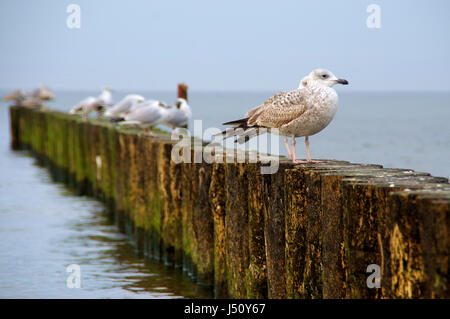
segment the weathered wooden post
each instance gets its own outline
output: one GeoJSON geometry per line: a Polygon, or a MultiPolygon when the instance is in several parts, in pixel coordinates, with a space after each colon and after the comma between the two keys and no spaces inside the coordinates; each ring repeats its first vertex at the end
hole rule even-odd
{"type": "Polygon", "coordinates": [[[178,85],[178,91],[177,96],[178,98],[182,98],[186,100],[187,102],[188,98],[187,92],[188,86],[186,84],[182,83],[181,83],[179,84],[178,85]]]}

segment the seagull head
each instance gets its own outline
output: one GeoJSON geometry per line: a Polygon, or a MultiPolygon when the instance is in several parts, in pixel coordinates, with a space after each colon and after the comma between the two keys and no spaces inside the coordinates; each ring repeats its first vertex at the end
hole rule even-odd
{"type": "Polygon", "coordinates": [[[191,111],[190,107],[187,102],[186,99],[182,98],[177,98],[174,104],[174,105],[176,108],[181,110],[186,116],[190,118],[192,114],[191,111]]]}
{"type": "Polygon", "coordinates": [[[315,69],[306,77],[301,81],[303,82],[307,77],[307,84],[310,85],[324,86],[331,87],[335,85],[336,84],[340,84],[347,85],[349,81],[342,79],[338,78],[331,72],[325,69],[315,69]]]}
{"type": "Polygon", "coordinates": [[[103,88],[102,92],[99,96],[99,99],[103,100],[103,103],[108,105],[112,103],[112,93],[111,95],[112,90],[111,89],[106,87],[107,88],[103,88]]]}

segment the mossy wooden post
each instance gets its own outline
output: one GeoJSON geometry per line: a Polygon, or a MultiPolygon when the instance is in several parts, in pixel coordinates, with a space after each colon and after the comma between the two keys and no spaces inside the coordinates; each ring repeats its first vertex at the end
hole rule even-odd
{"type": "Polygon", "coordinates": [[[108,207],[115,217],[117,213],[117,203],[118,199],[117,192],[117,166],[119,162],[118,157],[119,150],[118,147],[118,132],[113,126],[109,126],[107,132],[107,140],[110,158],[109,159],[109,168],[108,172],[110,184],[110,199],[108,207]]]}
{"type": "Polygon", "coordinates": [[[263,183],[262,187],[263,191],[264,231],[266,256],[268,291],[268,297],[279,299],[286,297],[285,264],[285,213],[284,200],[285,202],[284,183],[285,169],[291,167],[291,163],[285,160],[280,160],[278,171],[273,174],[265,174],[262,179],[263,183]]]}
{"type": "Polygon", "coordinates": [[[245,164],[241,163],[225,163],[226,197],[226,211],[225,216],[226,238],[226,255],[227,271],[228,293],[229,297],[234,298],[246,298],[246,275],[249,264],[249,242],[248,219],[248,203],[247,199],[248,191],[248,182],[245,164]]]}
{"type": "Polygon", "coordinates": [[[197,180],[194,174],[192,163],[181,163],[182,175],[182,184],[181,182],[182,190],[182,235],[183,257],[183,269],[192,277],[196,277],[196,270],[193,263],[192,255],[194,231],[193,228],[193,209],[195,193],[194,195],[195,184],[197,180]]]}
{"type": "Polygon", "coordinates": [[[95,145],[94,143],[90,143],[91,139],[91,128],[92,124],[89,122],[85,122],[83,126],[82,125],[83,131],[84,146],[85,154],[85,167],[87,187],[86,194],[90,196],[95,196],[94,184],[96,176],[96,172],[95,157],[96,150],[93,145],[95,145]]]}
{"type": "Polygon", "coordinates": [[[23,147],[21,145],[20,126],[20,121],[19,110],[17,107],[11,106],[9,107],[10,123],[10,145],[11,149],[15,150],[19,150],[23,147]]]}
{"type": "MultiPolygon", "coordinates": [[[[422,257],[425,277],[422,297],[429,298],[450,298],[450,271],[449,267],[450,245],[450,187],[447,187],[444,196],[443,192],[436,191],[428,193],[422,191],[414,194],[417,205],[417,210],[419,213],[419,234],[421,241],[421,249],[423,253],[422,257]]],[[[402,196],[406,200],[411,199],[411,193],[408,197],[403,193],[396,196],[402,196]]]]}
{"type": "Polygon", "coordinates": [[[47,159],[45,153],[45,141],[47,140],[46,133],[46,123],[47,117],[46,119],[46,114],[42,112],[36,112],[35,115],[35,122],[34,126],[35,136],[35,141],[34,152],[36,153],[38,161],[41,165],[45,165],[45,163],[47,159]]]}
{"type": "MultiPolygon", "coordinates": [[[[382,244],[384,244],[383,255],[384,266],[382,280],[383,296],[390,298],[413,298],[422,297],[431,298],[437,290],[441,295],[445,295],[445,291],[448,287],[448,249],[448,220],[449,209],[445,210],[445,204],[436,211],[437,206],[431,205],[433,201],[433,192],[431,186],[429,192],[430,200],[423,199],[416,195],[415,191],[411,191],[412,187],[407,187],[410,191],[400,191],[389,197],[387,203],[387,211],[391,212],[384,228],[391,230],[383,236],[382,244]],[[433,265],[436,261],[442,265],[441,269],[447,272],[432,271],[437,268],[433,265]],[[437,238],[447,240],[441,243],[437,238]],[[436,225],[433,221],[439,222],[436,225]]],[[[436,190],[440,187],[436,184],[436,190]]]]}
{"type": "Polygon", "coordinates": [[[323,298],[344,298],[346,294],[346,290],[344,253],[343,220],[343,214],[344,196],[342,187],[342,183],[343,178],[358,175],[370,175],[373,170],[381,168],[379,165],[365,165],[343,164],[332,167],[328,170],[324,170],[321,175],[321,196],[322,216],[323,220],[322,227],[322,261],[323,283],[323,298]]]}
{"type": "MultiPolygon", "coordinates": [[[[69,133],[70,129],[68,118],[65,116],[60,120],[61,126],[60,137],[62,145],[61,152],[62,150],[62,157],[61,161],[62,167],[62,179],[64,183],[68,183],[70,179],[70,161],[71,163],[70,156],[71,142],[69,133]]],[[[42,127],[44,123],[40,121],[40,126],[42,127]]],[[[43,137],[39,134],[40,139],[43,137]]],[[[41,146],[38,147],[41,149],[41,146]]],[[[40,130],[41,133],[41,128],[40,130]]]]}
{"type": "Polygon", "coordinates": [[[225,222],[226,210],[226,197],[225,174],[225,165],[221,163],[216,162],[212,164],[211,182],[209,191],[210,205],[214,220],[214,296],[217,298],[224,298],[228,297],[227,269],[226,256],[226,226],[225,222]]]}
{"type": "Polygon", "coordinates": [[[160,190],[160,186],[158,184],[158,168],[160,164],[160,143],[161,143],[159,139],[152,139],[150,150],[149,158],[153,163],[150,169],[151,174],[154,174],[152,178],[152,183],[150,183],[151,190],[151,196],[150,208],[151,210],[150,219],[151,231],[150,229],[151,247],[151,257],[155,260],[161,260],[161,234],[162,212],[162,202],[160,190]]]}
{"type": "Polygon", "coordinates": [[[382,270],[381,278],[386,278],[389,249],[390,234],[393,230],[393,226],[390,221],[395,211],[387,210],[387,200],[391,192],[403,189],[406,186],[396,186],[396,181],[400,181],[406,174],[411,175],[422,176],[422,173],[410,173],[406,170],[394,169],[380,169],[377,177],[364,176],[345,179],[343,188],[345,193],[344,210],[344,230],[346,274],[346,280],[348,287],[346,294],[347,298],[381,298],[384,294],[385,286],[381,280],[382,289],[368,289],[366,281],[368,276],[367,267],[372,264],[379,265],[382,270]],[[390,182],[382,182],[391,180],[390,182]]]}
{"type": "Polygon", "coordinates": [[[115,220],[117,225],[121,231],[125,231],[125,197],[125,185],[126,173],[125,171],[126,167],[124,161],[123,163],[124,154],[126,151],[126,147],[124,139],[124,133],[118,130],[117,135],[115,148],[116,150],[116,182],[116,216],[115,220]]]}
{"type": "Polygon", "coordinates": [[[322,220],[321,193],[321,188],[320,171],[316,171],[313,169],[305,169],[303,182],[307,185],[307,190],[305,198],[306,202],[305,206],[306,224],[306,246],[305,257],[304,282],[304,293],[310,298],[322,298],[323,284],[322,279],[322,257],[321,253],[322,249],[322,220]]]}
{"type": "MultiPolygon", "coordinates": [[[[75,177],[76,185],[76,193],[80,195],[85,193],[85,185],[86,181],[85,168],[85,154],[84,145],[86,141],[84,140],[82,132],[82,125],[85,125],[80,121],[76,121],[75,119],[74,124],[74,154],[76,162],[76,172],[75,177]]],[[[47,148],[47,154],[49,153],[50,145],[49,147],[50,140],[48,140],[46,150],[47,148]]]]}
{"type": "Polygon", "coordinates": [[[368,289],[366,282],[367,278],[370,274],[367,273],[367,267],[371,264],[382,266],[380,249],[377,236],[377,230],[378,226],[376,218],[376,212],[370,206],[370,200],[373,195],[373,187],[366,188],[356,182],[345,182],[343,186],[345,199],[343,217],[344,225],[343,229],[345,246],[344,246],[346,270],[346,281],[347,283],[346,298],[378,298],[382,295],[380,289],[368,289]]]}
{"type": "Polygon", "coordinates": [[[134,214],[135,210],[136,184],[135,144],[135,134],[127,133],[123,134],[124,140],[124,152],[122,153],[123,157],[121,161],[122,165],[126,166],[124,177],[124,209],[126,218],[125,219],[125,232],[130,235],[134,234],[134,214]]]}
{"type": "Polygon", "coordinates": [[[161,218],[160,216],[161,224],[160,228],[161,236],[161,246],[162,260],[168,265],[174,266],[175,260],[175,243],[178,235],[176,231],[178,228],[177,221],[171,209],[170,203],[172,202],[171,193],[171,182],[170,167],[172,144],[168,141],[159,141],[157,176],[157,184],[161,203],[160,210],[161,218]]]}
{"type": "Polygon", "coordinates": [[[252,299],[257,298],[267,298],[267,271],[264,230],[263,189],[263,177],[260,171],[261,167],[261,163],[249,163],[247,166],[248,190],[248,208],[249,240],[249,268],[246,275],[247,289],[247,297],[252,299]]]}
{"type": "Polygon", "coordinates": [[[65,182],[65,171],[67,160],[67,126],[63,118],[56,118],[54,122],[55,122],[56,126],[55,136],[57,148],[57,180],[61,182],[65,182]]]}
{"type": "Polygon", "coordinates": [[[193,219],[193,229],[194,233],[193,248],[193,260],[197,267],[197,282],[203,285],[209,286],[213,286],[214,280],[214,217],[210,205],[209,194],[209,190],[211,182],[211,176],[212,164],[198,163],[193,164],[197,181],[197,187],[196,196],[194,200],[193,219]]]}
{"type": "Polygon", "coordinates": [[[90,123],[88,132],[89,136],[90,153],[91,153],[89,164],[91,168],[91,178],[93,195],[98,199],[102,198],[101,197],[101,186],[102,172],[101,149],[105,146],[100,143],[100,126],[90,123]]]}
{"type": "MultiPolygon", "coordinates": [[[[71,119],[67,119],[68,130],[68,134],[69,152],[68,157],[69,155],[69,172],[68,170],[69,178],[69,187],[75,190],[77,185],[76,182],[77,160],[76,155],[76,122],[71,119]]],[[[46,138],[45,138],[44,142],[48,139],[46,138]]],[[[44,151],[46,147],[44,144],[44,151]]]]}
{"type": "Polygon", "coordinates": [[[142,158],[142,148],[141,146],[143,137],[135,133],[136,134],[130,134],[130,142],[129,151],[130,165],[129,169],[130,173],[129,177],[130,195],[130,215],[133,227],[132,232],[136,245],[137,250],[140,255],[143,252],[144,244],[143,213],[146,207],[143,198],[143,192],[145,191],[144,182],[146,178],[145,176],[147,172],[143,171],[141,164],[145,159],[142,158]]]}
{"type": "Polygon", "coordinates": [[[115,184],[115,174],[114,176],[116,162],[115,164],[114,144],[115,144],[113,133],[114,132],[109,125],[102,125],[100,133],[100,143],[104,146],[102,146],[100,154],[101,161],[101,188],[103,200],[107,206],[108,210],[111,214],[114,212],[115,206],[115,196],[114,192],[115,184]]]}
{"type": "Polygon", "coordinates": [[[170,181],[170,193],[171,201],[169,204],[169,208],[171,219],[172,226],[171,231],[172,240],[174,252],[173,253],[173,260],[175,268],[182,268],[183,264],[182,233],[183,235],[182,214],[182,165],[171,160],[169,161],[170,181]]]}
{"type": "Polygon", "coordinates": [[[303,170],[299,167],[294,167],[285,170],[286,197],[285,204],[285,236],[286,280],[286,298],[301,298],[305,297],[303,290],[303,276],[305,265],[306,243],[306,227],[305,200],[306,186],[303,182],[303,170]]]}
{"type": "Polygon", "coordinates": [[[136,245],[139,253],[145,254],[145,249],[146,217],[147,210],[146,195],[147,197],[146,188],[147,190],[146,184],[149,178],[148,175],[148,171],[145,170],[145,164],[149,159],[145,157],[146,151],[146,145],[147,147],[146,139],[141,136],[138,136],[136,143],[135,161],[136,165],[136,174],[135,178],[137,185],[136,189],[135,206],[134,220],[136,245]]]}
{"type": "Polygon", "coordinates": [[[158,220],[155,216],[159,213],[160,208],[159,195],[157,185],[157,167],[159,162],[157,157],[159,146],[158,142],[154,139],[144,139],[143,152],[142,156],[145,158],[142,169],[146,171],[144,186],[145,187],[144,191],[146,198],[146,211],[144,219],[145,238],[144,241],[144,252],[147,257],[154,259],[159,258],[159,243],[157,230],[159,226],[158,220]]]}

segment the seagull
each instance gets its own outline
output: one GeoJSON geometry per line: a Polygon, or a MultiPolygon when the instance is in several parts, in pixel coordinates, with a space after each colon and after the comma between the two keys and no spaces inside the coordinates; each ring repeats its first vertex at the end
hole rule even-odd
{"type": "Polygon", "coordinates": [[[8,101],[15,102],[15,105],[30,108],[37,108],[43,105],[42,104],[41,101],[45,100],[49,100],[54,98],[53,92],[47,87],[43,84],[41,84],[41,87],[34,90],[31,93],[26,91],[23,89],[13,91],[9,93],[3,97],[3,101],[8,101]]]}
{"type": "Polygon", "coordinates": [[[50,100],[54,99],[54,93],[47,87],[43,84],[41,82],[40,88],[33,90],[31,94],[32,96],[41,100],[50,100]]]}
{"type": "Polygon", "coordinates": [[[16,90],[9,93],[3,97],[4,102],[5,101],[9,101],[14,102],[14,106],[19,107],[23,107],[31,109],[38,108],[42,107],[43,105],[40,98],[28,93],[24,90],[22,89],[20,90],[16,90]]]}
{"type": "Polygon", "coordinates": [[[104,114],[105,118],[106,117],[120,116],[121,114],[128,113],[132,107],[136,104],[142,103],[146,100],[143,96],[135,94],[128,94],[119,102],[114,105],[110,108],[108,108],[104,114]]]}
{"type": "Polygon", "coordinates": [[[69,114],[79,114],[84,112],[85,107],[95,102],[96,100],[96,98],[92,96],[90,96],[84,99],[74,106],[73,106],[69,112],[69,114]]]}
{"type": "Polygon", "coordinates": [[[5,95],[2,99],[4,101],[18,102],[23,99],[28,95],[26,91],[23,89],[19,89],[21,90],[15,90],[5,95]]]}
{"type": "Polygon", "coordinates": [[[175,102],[173,106],[169,110],[166,119],[165,118],[164,123],[171,127],[173,131],[176,127],[180,127],[186,125],[191,117],[192,117],[192,113],[189,105],[186,100],[187,99],[182,98],[178,98],[175,102]]]}
{"type": "Polygon", "coordinates": [[[182,98],[178,98],[175,102],[173,106],[168,106],[159,101],[149,100],[140,104],[140,106],[122,118],[113,121],[115,121],[122,125],[142,125],[146,126],[145,131],[148,127],[152,127],[158,124],[164,124],[172,128],[173,131],[177,127],[185,125],[191,117],[191,110],[186,100],[182,98]]]}
{"type": "Polygon", "coordinates": [[[166,121],[169,112],[169,108],[161,103],[157,103],[153,100],[149,100],[139,104],[140,106],[124,116],[125,117],[117,118],[112,120],[113,122],[117,122],[121,125],[141,125],[145,126],[144,129],[147,133],[149,127],[152,127],[157,124],[166,121]]]}
{"type": "Polygon", "coordinates": [[[84,119],[87,119],[88,114],[94,111],[101,112],[104,108],[105,105],[110,105],[112,101],[111,89],[105,88],[102,92],[97,98],[90,96],[80,102],[72,108],[69,112],[69,114],[82,114],[84,119]]]}
{"type": "Polygon", "coordinates": [[[168,107],[166,103],[162,101],[152,99],[148,99],[141,103],[136,103],[132,105],[127,113],[130,113],[135,111],[139,108],[143,107],[144,106],[153,105],[157,106],[168,107]]]}
{"type": "Polygon", "coordinates": [[[317,163],[321,161],[311,161],[309,147],[309,136],[316,134],[325,128],[332,120],[337,110],[338,104],[338,96],[336,92],[332,87],[336,84],[348,85],[348,81],[343,79],[338,79],[334,74],[327,70],[323,69],[315,69],[307,76],[302,79],[299,86],[296,90],[281,92],[276,94],[268,99],[261,105],[248,111],[243,119],[223,123],[223,125],[234,125],[232,131],[228,130],[221,133],[226,138],[237,135],[239,143],[244,143],[250,138],[257,135],[267,130],[276,129],[273,133],[284,136],[283,141],[287,149],[288,156],[294,164],[307,163],[317,163]],[[295,156],[295,138],[305,136],[305,142],[307,158],[306,161],[297,160],[295,156]],[[289,149],[287,137],[291,137],[291,142],[292,150],[289,149]],[[264,129],[260,133],[259,129],[264,129]]]}

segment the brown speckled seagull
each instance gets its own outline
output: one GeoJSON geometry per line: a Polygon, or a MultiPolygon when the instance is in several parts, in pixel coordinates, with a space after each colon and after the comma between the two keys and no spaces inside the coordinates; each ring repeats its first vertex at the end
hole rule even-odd
{"type": "Polygon", "coordinates": [[[321,162],[311,160],[309,149],[309,136],[316,134],[325,128],[332,120],[336,112],[338,104],[338,96],[336,92],[332,87],[336,84],[348,84],[347,80],[336,78],[330,71],[323,69],[315,69],[307,77],[303,78],[298,89],[291,91],[280,92],[271,97],[261,105],[247,112],[245,118],[238,120],[222,123],[225,125],[234,125],[233,129],[222,132],[226,138],[237,135],[239,143],[244,143],[250,138],[268,130],[274,133],[282,136],[288,152],[288,156],[294,164],[321,162]],[[307,158],[306,161],[296,160],[295,153],[295,138],[305,136],[305,141],[307,158]],[[292,150],[290,150],[287,140],[288,135],[292,138],[291,141],[292,150]]]}

